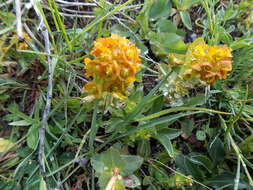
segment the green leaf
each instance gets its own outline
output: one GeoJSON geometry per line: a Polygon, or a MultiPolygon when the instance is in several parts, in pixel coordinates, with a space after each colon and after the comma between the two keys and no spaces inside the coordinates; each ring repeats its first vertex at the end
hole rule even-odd
{"type": "Polygon", "coordinates": [[[105,189],[112,176],[113,173],[112,173],[114,169],[118,168],[120,172],[125,166],[125,163],[123,159],[122,159],[118,150],[111,148],[105,152],[102,153],[102,154],[94,156],[91,159],[91,164],[93,168],[96,172],[96,174],[99,178],[99,185],[101,189],[105,189]]]}
{"type": "Polygon", "coordinates": [[[190,7],[201,2],[201,0],[183,0],[183,7],[187,8],[191,8],[190,7]]]}
{"type": "Polygon", "coordinates": [[[91,164],[94,170],[98,173],[103,173],[104,169],[105,165],[104,167],[104,161],[103,163],[101,155],[95,155],[97,156],[93,156],[91,159],[91,164]]]}
{"type": "Polygon", "coordinates": [[[158,136],[156,137],[164,147],[167,152],[168,153],[170,157],[175,157],[174,149],[173,148],[172,144],[170,140],[167,136],[163,135],[162,136],[158,136]]]}
{"type": "Polygon", "coordinates": [[[219,137],[217,135],[209,144],[208,148],[208,152],[211,157],[214,161],[215,162],[222,162],[225,158],[226,153],[225,150],[223,143],[219,137]]]}
{"type": "Polygon", "coordinates": [[[111,32],[117,34],[121,36],[130,37],[132,36],[132,33],[126,28],[130,28],[132,32],[137,33],[138,28],[137,27],[138,25],[130,23],[125,23],[125,25],[123,26],[119,24],[114,24],[111,28],[111,32]],[[125,26],[127,27],[124,27],[125,26]]]}
{"type": "Polygon", "coordinates": [[[126,106],[124,107],[124,111],[127,113],[131,113],[134,109],[136,107],[136,103],[134,101],[126,100],[126,106]]]}
{"type": "Polygon", "coordinates": [[[137,16],[137,20],[140,24],[142,31],[144,35],[144,36],[148,33],[149,29],[149,11],[153,3],[153,1],[144,1],[144,5],[140,13],[139,12],[139,16],[137,16]]]}
{"type": "Polygon", "coordinates": [[[149,112],[148,113],[150,114],[155,113],[161,111],[164,106],[164,98],[165,97],[161,96],[159,97],[154,101],[152,106],[149,112]]]}
{"type": "MultiPolygon", "coordinates": [[[[231,2],[226,9],[224,11],[225,11],[223,15],[222,13],[222,18],[221,18],[224,23],[227,21],[236,17],[238,13],[238,10],[234,9],[234,6],[231,2]]],[[[222,12],[222,11],[218,11],[221,12],[222,12]]]]}
{"type": "Polygon", "coordinates": [[[157,180],[157,182],[161,182],[162,183],[168,179],[168,175],[167,174],[168,172],[163,168],[156,166],[151,168],[149,168],[150,175],[154,177],[154,179],[153,183],[155,183],[157,180]]]}
{"type": "Polygon", "coordinates": [[[196,134],[196,136],[197,140],[202,141],[204,141],[206,138],[206,133],[202,130],[198,130],[196,134]]]}
{"type": "Polygon", "coordinates": [[[102,159],[103,162],[105,167],[110,168],[108,169],[119,168],[121,170],[125,168],[126,166],[126,164],[123,159],[122,159],[120,154],[118,150],[111,148],[103,154],[102,159]]]}
{"type": "Polygon", "coordinates": [[[123,183],[122,184],[122,180],[117,180],[114,185],[115,185],[115,190],[126,190],[123,183]]]}
{"type": "Polygon", "coordinates": [[[143,118],[138,118],[137,121],[141,121],[150,120],[155,118],[160,117],[167,114],[174,112],[185,111],[200,111],[210,113],[227,114],[231,115],[229,114],[231,113],[223,112],[218,111],[205,108],[195,107],[173,107],[175,108],[171,108],[164,110],[161,111],[147,116],[141,117],[143,118]]]}
{"type": "Polygon", "coordinates": [[[8,26],[14,25],[13,24],[14,20],[15,22],[16,17],[13,13],[4,11],[0,11],[0,21],[8,26]]]}
{"type": "Polygon", "coordinates": [[[92,166],[98,174],[99,173],[103,173],[106,167],[106,170],[110,170],[115,168],[119,168],[120,172],[121,175],[124,176],[132,175],[134,171],[135,171],[141,166],[143,162],[143,158],[139,157],[141,156],[125,155],[120,155],[120,152],[117,150],[113,148],[110,148],[109,150],[105,152],[100,155],[97,155],[91,158],[91,162],[92,166]]]}
{"type": "Polygon", "coordinates": [[[197,96],[187,99],[187,101],[185,105],[186,106],[190,106],[188,107],[193,106],[191,107],[202,105],[204,104],[206,100],[205,95],[206,94],[198,94],[197,96]]]}
{"type": "Polygon", "coordinates": [[[15,121],[8,124],[11,126],[28,126],[32,124],[32,123],[26,120],[21,120],[19,121],[15,121]]]}
{"type": "Polygon", "coordinates": [[[28,132],[27,141],[28,148],[29,146],[30,148],[35,150],[37,146],[38,142],[39,131],[39,127],[37,125],[33,125],[29,128],[28,132]]]}
{"type": "Polygon", "coordinates": [[[143,185],[146,185],[144,186],[148,185],[152,184],[152,183],[154,180],[155,179],[150,176],[145,176],[143,180],[143,185]]]}
{"type": "Polygon", "coordinates": [[[175,33],[179,35],[183,35],[183,32],[177,29],[176,25],[171,21],[167,19],[163,19],[159,20],[156,24],[157,31],[160,33],[160,32],[175,33]]]}
{"type": "Polygon", "coordinates": [[[168,17],[170,15],[171,11],[172,5],[170,1],[171,0],[155,0],[150,10],[149,15],[151,20],[153,20],[160,19],[164,17],[168,17]]]}
{"type": "Polygon", "coordinates": [[[203,173],[200,168],[196,165],[196,163],[191,162],[191,159],[187,156],[182,155],[178,155],[175,160],[177,168],[178,166],[182,172],[186,175],[192,175],[195,179],[202,180],[203,180],[203,173]]]}
{"type": "Polygon", "coordinates": [[[194,129],[194,124],[195,124],[193,119],[182,119],[184,120],[180,120],[181,128],[182,132],[184,136],[185,137],[189,137],[192,133],[193,127],[194,129]]]}
{"type": "Polygon", "coordinates": [[[207,156],[199,154],[191,154],[190,157],[190,161],[198,165],[200,165],[204,167],[208,170],[209,173],[212,173],[212,169],[214,165],[213,164],[212,162],[207,156]]]}
{"type": "Polygon", "coordinates": [[[176,187],[176,190],[178,186],[179,187],[189,186],[189,181],[191,178],[191,176],[183,176],[177,173],[174,173],[169,176],[167,182],[166,180],[166,184],[168,184],[168,187],[171,189],[175,189],[176,187]]]}
{"type": "MultiPolygon", "coordinates": [[[[21,119],[25,120],[30,123],[34,124],[40,122],[35,120],[34,120],[30,117],[23,113],[19,111],[19,106],[16,104],[14,103],[10,105],[7,110],[13,114],[13,116],[14,114],[16,118],[23,118],[21,119]]],[[[0,83],[1,85],[1,81],[0,83]]]]}
{"type": "Polygon", "coordinates": [[[168,125],[172,123],[176,120],[182,117],[186,117],[185,116],[196,114],[201,112],[191,112],[189,113],[180,113],[167,116],[161,117],[162,118],[153,119],[144,124],[139,126],[139,128],[144,128],[142,129],[147,128],[145,129],[151,128],[158,125],[162,124],[167,123],[168,125]]]}
{"type": "Polygon", "coordinates": [[[220,35],[220,39],[222,42],[227,44],[231,44],[232,41],[233,43],[233,38],[229,33],[229,31],[221,26],[219,26],[218,31],[220,35]]]}
{"type": "Polygon", "coordinates": [[[150,142],[149,140],[141,139],[143,140],[138,141],[137,147],[137,151],[138,155],[143,156],[141,157],[146,157],[150,156],[151,150],[150,142]]]}
{"type": "Polygon", "coordinates": [[[253,135],[249,136],[245,139],[239,144],[240,149],[244,152],[253,152],[253,135]]]}
{"type": "Polygon", "coordinates": [[[0,101],[1,103],[5,101],[9,98],[10,98],[10,95],[6,94],[1,94],[1,91],[0,93],[0,101]]]}
{"type": "Polygon", "coordinates": [[[191,6],[200,2],[200,0],[172,0],[173,2],[177,7],[177,9],[181,10],[179,11],[184,11],[190,8],[191,6]]]}
{"type": "MultiPolygon", "coordinates": [[[[119,170],[119,175],[124,177],[128,178],[135,181],[129,181],[128,181],[130,186],[130,182],[134,186],[139,185],[136,180],[138,180],[132,176],[133,172],[137,170],[142,164],[144,159],[138,156],[128,155],[120,155],[120,153],[117,149],[111,148],[110,149],[103,153],[99,155],[93,156],[91,159],[91,164],[94,169],[95,169],[96,173],[99,178],[99,185],[101,189],[105,189],[107,186],[110,180],[113,176],[113,172],[115,169],[119,170]]],[[[124,181],[118,178],[117,179],[114,183],[115,187],[115,189],[125,189],[123,182],[124,181]]]]}
{"type": "Polygon", "coordinates": [[[187,29],[192,30],[192,27],[190,15],[188,11],[180,11],[180,16],[182,21],[184,25],[187,29]]]}
{"type": "Polygon", "coordinates": [[[125,162],[125,167],[122,171],[121,173],[123,176],[127,176],[132,174],[138,169],[139,169],[143,162],[143,158],[139,156],[127,155],[122,155],[121,157],[125,162]]]}
{"type": "Polygon", "coordinates": [[[97,177],[99,177],[99,181],[98,181],[100,189],[102,190],[106,189],[107,186],[109,181],[110,181],[110,180],[112,176],[112,172],[108,170],[109,171],[103,171],[105,172],[101,173],[102,174],[97,177]]]}
{"type": "Polygon", "coordinates": [[[185,53],[187,45],[184,43],[182,37],[174,33],[160,32],[162,33],[152,32],[152,31],[148,33],[148,38],[150,41],[151,46],[153,51],[158,55],[162,55],[167,56],[168,53],[185,53]]]}
{"type": "Polygon", "coordinates": [[[181,129],[166,128],[166,129],[159,130],[158,134],[156,135],[164,135],[171,140],[175,139],[176,138],[181,135],[182,132],[181,129]]]}
{"type": "Polygon", "coordinates": [[[135,103],[139,104],[141,102],[144,95],[143,89],[140,87],[136,87],[136,88],[132,94],[130,95],[128,99],[135,102],[135,103]]]}
{"type": "Polygon", "coordinates": [[[41,176],[40,181],[40,190],[47,190],[46,184],[43,178],[41,176]]]}
{"type": "Polygon", "coordinates": [[[243,37],[238,39],[238,40],[235,41],[230,44],[230,48],[232,48],[234,50],[245,47],[253,47],[253,40],[251,35],[247,35],[243,37]]]}

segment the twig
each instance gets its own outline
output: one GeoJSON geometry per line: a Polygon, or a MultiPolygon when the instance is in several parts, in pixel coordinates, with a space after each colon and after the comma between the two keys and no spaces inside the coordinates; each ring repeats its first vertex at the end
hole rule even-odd
{"type": "MultiPolygon", "coordinates": [[[[41,171],[44,175],[42,175],[44,178],[45,174],[45,167],[42,160],[42,157],[44,153],[45,139],[45,133],[48,117],[49,111],[50,111],[52,95],[52,88],[53,72],[51,60],[52,59],[48,56],[47,58],[48,62],[48,85],[47,92],[46,103],[45,108],[43,113],[42,124],[39,135],[39,143],[40,141],[39,148],[39,158],[40,166],[42,166],[41,171]]],[[[43,22],[42,30],[42,34],[44,38],[45,46],[45,52],[51,54],[50,49],[49,34],[43,22]]]]}
{"type": "Polygon", "coordinates": [[[62,16],[71,17],[89,18],[94,18],[97,16],[93,15],[86,15],[74,14],[76,15],[61,12],[58,13],[62,16]]]}
{"type": "Polygon", "coordinates": [[[17,33],[19,40],[23,40],[23,32],[22,28],[21,15],[22,17],[21,10],[21,0],[15,0],[16,17],[17,23],[16,22],[17,33]]]}
{"type": "MultiPolygon", "coordinates": [[[[61,12],[58,13],[62,16],[71,17],[87,18],[96,18],[96,16],[94,15],[88,15],[74,14],[76,15],[61,12]]],[[[128,20],[122,19],[119,20],[126,21],[128,20]]],[[[112,20],[114,19],[112,18],[107,18],[112,20]]]]}
{"type": "Polygon", "coordinates": [[[78,2],[70,2],[62,0],[57,0],[55,1],[63,4],[64,4],[68,6],[96,6],[96,4],[94,3],[78,2]]]}
{"type": "MultiPolygon", "coordinates": [[[[45,165],[43,160],[44,158],[45,138],[45,132],[47,124],[48,116],[51,106],[52,93],[53,77],[53,69],[51,59],[48,55],[47,59],[48,63],[48,85],[47,92],[46,103],[43,114],[40,131],[39,134],[39,150],[38,159],[40,168],[40,172],[46,183],[47,187],[48,190],[50,190],[50,188],[47,182],[46,178],[46,174],[45,165]]],[[[38,29],[39,30],[41,30],[45,45],[45,53],[49,54],[51,53],[50,49],[50,45],[49,34],[44,22],[43,18],[39,10],[36,5],[36,3],[40,3],[39,2],[35,0],[31,0],[31,2],[40,21],[40,25],[38,29]]]]}
{"type": "Polygon", "coordinates": [[[62,11],[64,11],[72,13],[79,14],[79,13],[82,14],[90,14],[88,15],[94,14],[90,11],[87,11],[75,10],[67,8],[62,8],[62,11]]]}

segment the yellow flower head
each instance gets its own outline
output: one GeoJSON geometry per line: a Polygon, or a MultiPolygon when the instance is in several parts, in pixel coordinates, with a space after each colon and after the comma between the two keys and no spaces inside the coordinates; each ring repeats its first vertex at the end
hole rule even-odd
{"type": "MultiPolygon", "coordinates": [[[[190,79],[194,77],[199,76],[200,80],[208,84],[211,84],[218,80],[225,79],[227,78],[228,74],[232,69],[232,58],[231,49],[226,46],[227,45],[221,46],[208,46],[202,38],[198,38],[190,45],[186,54],[183,60],[181,59],[181,63],[183,62],[184,68],[183,77],[186,79],[190,79]]],[[[169,60],[177,60],[171,58],[169,60]]],[[[173,55],[169,56],[173,58],[173,55]]]]}
{"type": "Polygon", "coordinates": [[[139,59],[140,50],[136,48],[136,46],[124,37],[114,34],[112,34],[111,37],[105,38],[100,38],[96,40],[93,48],[90,54],[94,56],[94,59],[86,58],[84,60],[86,72],[86,77],[93,77],[93,81],[88,82],[84,87],[87,92],[99,98],[101,97],[103,92],[108,92],[123,98],[127,91],[127,88],[136,80],[135,76],[140,67],[141,60],[139,59]]]}

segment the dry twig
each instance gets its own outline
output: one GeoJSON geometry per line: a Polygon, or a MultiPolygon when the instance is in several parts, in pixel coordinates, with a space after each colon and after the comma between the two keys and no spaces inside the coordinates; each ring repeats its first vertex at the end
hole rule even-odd
{"type": "Polygon", "coordinates": [[[21,15],[22,17],[21,8],[21,0],[15,0],[16,17],[16,22],[17,20],[16,27],[17,33],[19,40],[23,40],[23,31],[22,26],[21,15]]]}
{"type": "MultiPolygon", "coordinates": [[[[47,185],[47,189],[50,190],[50,188],[47,182],[46,177],[46,172],[45,165],[43,160],[44,158],[45,138],[45,132],[47,124],[48,116],[51,106],[52,93],[53,79],[53,72],[52,61],[50,57],[48,55],[47,59],[48,63],[48,85],[47,92],[46,103],[43,114],[41,126],[39,134],[39,150],[38,159],[40,168],[40,172],[47,185]]],[[[36,4],[39,2],[35,0],[31,0],[31,2],[38,17],[39,17],[40,23],[39,27],[38,28],[42,33],[44,39],[45,49],[45,53],[49,54],[51,53],[50,49],[50,45],[49,34],[44,22],[43,18],[36,4]]]]}

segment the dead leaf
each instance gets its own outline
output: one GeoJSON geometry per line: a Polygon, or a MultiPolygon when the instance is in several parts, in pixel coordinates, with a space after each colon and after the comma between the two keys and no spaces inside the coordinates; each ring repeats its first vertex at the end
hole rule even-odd
{"type": "Polygon", "coordinates": [[[14,144],[10,141],[6,139],[2,138],[0,138],[0,152],[5,152],[9,150],[13,145],[14,144]]]}

